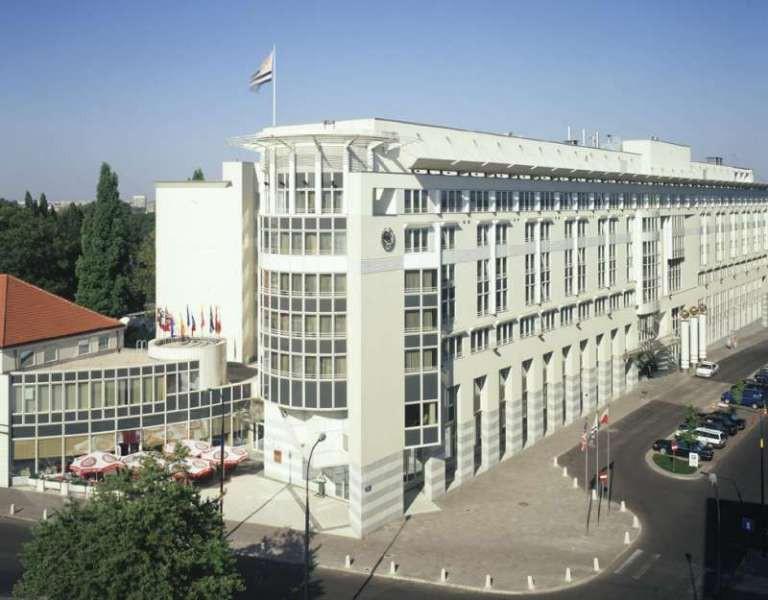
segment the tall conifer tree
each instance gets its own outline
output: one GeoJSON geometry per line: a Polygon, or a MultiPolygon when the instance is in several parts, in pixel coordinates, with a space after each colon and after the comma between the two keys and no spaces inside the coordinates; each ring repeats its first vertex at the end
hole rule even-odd
{"type": "Polygon", "coordinates": [[[127,206],[119,200],[118,177],[107,163],[102,163],[95,205],[87,213],[83,222],[81,236],[82,254],[78,260],[76,271],[78,283],[76,301],[80,304],[102,313],[119,317],[130,309],[130,300],[129,274],[130,266],[129,222],[130,212],[127,206]]]}

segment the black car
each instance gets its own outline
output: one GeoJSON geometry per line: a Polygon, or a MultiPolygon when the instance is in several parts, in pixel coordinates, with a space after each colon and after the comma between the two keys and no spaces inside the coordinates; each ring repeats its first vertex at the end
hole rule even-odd
{"type": "MultiPolygon", "coordinates": [[[[704,427],[722,432],[725,437],[729,437],[731,435],[729,430],[733,428],[734,434],[737,428],[734,425],[726,424],[716,419],[712,418],[706,419],[702,418],[697,420],[696,427],[704,427]]],[[[682,422],[677,429],[681,430],[686,430],[690,428],[687,422],[682,422]]]]}
{"type": "Polygon", "coordinates": [[[662,454],[673,454],[672,449],[673,440],[676,443],[677,447],[673,455],[680,458],[687,458],[692,451],[699,454],[700,459],[706,461],[712,460],[714,453],[711,447],[704,446],[697,442],[695,442],[689,446],[684,440],[657,439],[652,445],[652,449],[662,454]]]}
{"type": "Polygon", "coordinates": [[[719,411],[714,411],[708,414],[717,416],[736,425],[738,430],[744,430],[746,423],[745,419],[737,417],[735,414],[728,411],[721,410],[719,411]]]}
{"type": "Polygon", "coordinates": [[[704,426],[724,431],[730,436],[735,435],[738,431],[738,425],[730,419],[720,415],[709,414],[701,417],[700,421],[703,427],[704,426]]]}

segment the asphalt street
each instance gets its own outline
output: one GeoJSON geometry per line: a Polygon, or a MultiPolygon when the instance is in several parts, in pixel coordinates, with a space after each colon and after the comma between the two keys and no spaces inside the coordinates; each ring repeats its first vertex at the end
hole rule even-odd
{"type": "MultiPolygon", "coordinates": [[[[655,438],[668,436],[682,419],[688,402],[704,399],[716,400],[724,382],[734,382],[749,375],[768,360],[767,341],[731,355],[720,362],[722,370],[714,380],[692,379],[670,390],[670,397],[651,401],[611,426],[611,448],[613,467],[612,495],[616,498],[623,498],[643,522],[643,531],[638,541],[616,562],[588,583],[556,593],[529,595],[544,600],[572,600],[586,598],[602,600],[702,599],[706,510],[706,502],[713,492],[706,478],[688,481],[674,480],[654,472],[645,463],[644,455],[655,438]]],[[[503,597],[495,594],[465,591],[317,568],[313,573],[312,598],[377,600],[394,598],[407,600],[429,598],[470,599],[503,597]]],[[[729,439],[728,447],[712,468],[719,476],[721,498],[737,500],[740,495],[747,502],[760,502],[758,426],[729,439]]],[[[301,581],[301,570],[295,566],[261,563],[253,559],[242,559],[241,564],[248,577],[249,591],[241,597],[286,598],[301,597],[296,583],[301,581]]],[[[8,596],[21,567],[16,557],[21,543],[28,537],[29,523],[2,517],[0,523],[0,595],[8,596]]],[[[584,455],[575,447],[560,458],[560,463],[579,476],[583,485],[584,455]]],[[[586,519],[586,510],[573,518],[586,519]]],[[[590,526],[597,526],[594,510],[590,526]]],[[[601,519],[610,518],[603,510],[601,519]]],[[[595,476],[593,466],[588,478],[595,476]]],[[[755,414],[747,409],[744,414],[755,414]]]]}

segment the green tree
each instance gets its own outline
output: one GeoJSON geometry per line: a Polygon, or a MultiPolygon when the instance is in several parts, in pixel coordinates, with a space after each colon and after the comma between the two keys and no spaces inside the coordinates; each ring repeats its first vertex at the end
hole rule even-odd
{"type": "Polygon", "coordinates": [[[196,181],[204,181],[205,179],[202,169],[198,167],[194,171],[191,180],[196,181]]]}
{"type": "Polygon", "coordinates": [[[216,503],[202,500],[196,487],[177,483],[150,460],[146,460],[135,480],[129,472],[108,476],[91,501],[84,503],[72,502],[50,519],[35,526],[32,540],[24,546],[20,557],[24,572],[13,593],[18,598],[80,599],[103,598],[176,600],[181,599],[206,599],[217,600],[229,598],[244,588],[233,553],[225,537],[223,522],[216,503]]]}
{"type": "Polygon", "coordinates": [[[84,218],[84,211],[78,206],[73,204],[57,211],[49,211],[54,223],[54,237],[52,242],[55,258],[54,268],[57,285],[60,290],[59,294],[74,301],[77,290],[76,265],[81,253],[81,231],[84,218]]]}
{"type": "Polygon", "coordinates": [[[41,193],[38,203],[38,207],[39,213],[43,216],[47,216],[49,213],[49,207],[45,193],[41,193]]]}
{"type": "Polygon", "coordinates": [[[29,210],[33,211],[35,210],[35,206],[36,204],[34,199],[28,190],[25,193],[24,202],[24,206],[29,210]]]}
{"type": "Polygon", "coordinates": [[[148,304],[153,304],[155,296],[155,232],[153,227],[138,244],[132,257],[131,290],[136,306],[136,310],[144,310],[148,304]]]}
{"type": "Polygon", "coordinates": [[[693,430],[699,426],[699,420],[697,408],[692,404],[688,404],[686,410],[685,427],[679,437],[681,441],[685,442],[686,444],[690,445],[696,441],[696,437],[693,433],[693,430]]]}
{"type": "Polygon", "coordinates": [[[130,211],[126,204],[119,200],[118,177],[107,163],[102,163],[95,205],[85,216],[82,226],[81,238],[82,254],[77,262],[76,273],[78,284],[76,299],[78,303],[97,311],[114,316],[118,316],[129,311],[131,305],[129,280],[130,260],[130,211]]]}

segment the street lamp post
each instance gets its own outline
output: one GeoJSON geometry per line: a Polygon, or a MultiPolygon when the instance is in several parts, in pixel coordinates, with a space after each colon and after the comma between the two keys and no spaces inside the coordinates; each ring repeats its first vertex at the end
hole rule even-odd
{"type": "Polygon", "coordinates": [[[309,600],[309,531],[310,521],[309,492],[309,475],[312,456],[314,451],[318,444],[326,439],[326,434],[321,432],[311,449],[308,457],[305,475],[305,524],[304,547],[304,596],[305,600],[309,600]]]}
{"type": "Polygon", "coordinates": [[[709,473],[709,481],[715,489],[716,499],[717,521],[717,540],[716,589],[716,594],[719,595],[721,582],[721,525],[720,502],[719,493],[718,478],[715,473],[709,473]]]}

